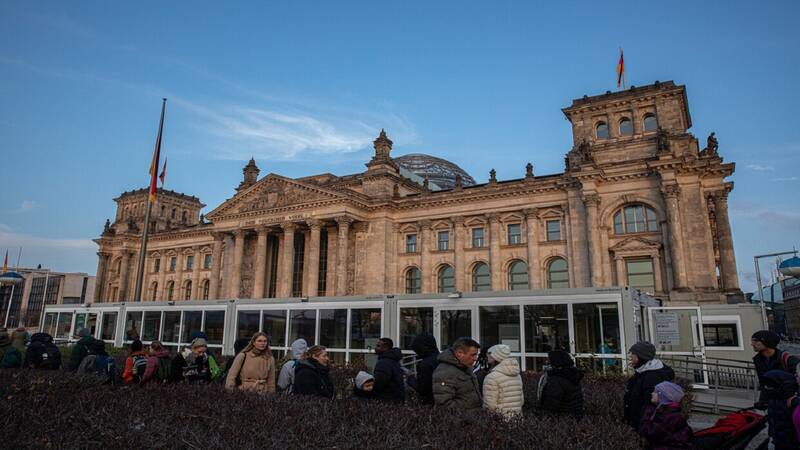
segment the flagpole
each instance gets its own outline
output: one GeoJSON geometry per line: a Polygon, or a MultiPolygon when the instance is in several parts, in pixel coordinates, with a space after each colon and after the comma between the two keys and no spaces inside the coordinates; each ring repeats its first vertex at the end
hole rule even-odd
{"type": "MultiPolygon", "coordinates": [[[[150,225],[150,218],[153,200],[153,196],[150,194],[152,187],[148,189],[148,198],[144,221],[141,246],[138,263],[134,295],[133,302],[141,302],[142,288],[147,242],[150,225]]],[[[165,112],[166,98],[163,98],[162,105],[159,128],[157,138],[156,146],[159,152],[161,144],[165,112]]],[[[157,172],[158,163],[156,160],[153,173],[157,172]]],[[[152,174],[150,176],[156,176],[152,174]]]]}

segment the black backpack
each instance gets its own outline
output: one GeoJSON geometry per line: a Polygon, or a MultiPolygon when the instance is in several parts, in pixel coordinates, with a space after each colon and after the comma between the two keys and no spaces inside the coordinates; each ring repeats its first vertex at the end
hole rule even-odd
{"type": "Polygon", "coordinates": [[[164,383],[169,383],[172,379],[172,362],[170,358],[166,358],[159,357],[157,360],[157,369],[155,377],[159,382],[164,383]]]}
{"type": "Polygon", "coordinates": [[[25,366],[36,369],[51,370],[56,370],[60,368],[61,364],[61,353],[57,346],[54,344],[52,336],[46,333],[35,333],[32,337],[26,353],[25,366]]]}
{"type": "Polygon", "coordinates": [[[134,381],[139,382],[143,380],[146,370],[148,358],[143,355],[132,356],[133,363],[132,364],[132,370],[134,381]]]}

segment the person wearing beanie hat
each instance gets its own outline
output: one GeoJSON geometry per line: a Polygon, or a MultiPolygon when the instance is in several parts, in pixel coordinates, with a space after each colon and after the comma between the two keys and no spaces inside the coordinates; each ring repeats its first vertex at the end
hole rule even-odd
{"type": "Polygon", "coordinates": [[[562,349],[548,352],[549,367],[540,377],[537,389],[538,405],[543,409],[554,414],[565,414],[579,420],[583,417],[583,397],[581,385],[583,374],[575,365],[574,361],[570,354],[562,349]]]}
{"type": "Polygon", "coordinates": [[[635,374],[627,381],[624,399],[624,420],[632,427],[637,430],[639,429],[644,408],[650,403],[651,397],[656,385],[664,381],[673,381],[675,377],[673,370],[656,357],[656,347],[651,343],[644,340],[633,345],[630,349],[630,358],[635,374]]]}
{"type": "Polygon", "coordinates": [[[483,407],[491,411],[498,412],[509,418],[521,414],[524,401],[523,385],[520,373],[520,367],[517,359],[511,356],[511,350],[509,346],[504,344],[498,344],[489,348],[487,353],[490,363],[496,363],[489,373],[485,377],[483,385],[483,407]]]}
{"type": "Polygon", "coordinates": [[[353,396],[357,399],[374,399],[373,391],[375,378],[372,375],[364,371],[359,371],[354,380],[353,396]]]}
{"type": "Polygon", "coordinates": [[[137,339],[131,343],[131,353],[126,359],[122,377],[123,381],[127,384],[140,383],[144,380],[145,373],[147,368],[148,356],[147,352],[143,351],[143,345],[141,341],[137,339]]]}
{"type": "Polygon", "coordinates": [[[70,354],[70,358],[67,369],[71,371],[77,371],[79,366],[86,356],[88,356],[90,352],[89,350],[95,340],[90,330],[86,328],[80,328],[77,333],[78,340],[71,349],[70,354]]]}
{"type": "Polygon", "coordinates": [[[298,361],[301,360],[304,354],[308,349],[308,345],[306,339],[300,338],[291,343],[291,351],[292,359],[286,362],[283,366],[278,377],[277,387],[281,390],[290,393],[294,381],[294,374],[298,361]]]}
{"type": "Polygon", "coordinates": [[[22,363],[22,358],[21,354],[13,345],[10,337],[6,329],[2,329],[0,332],[0,368],[19,368],[22,363]]]}
{"type": "Polygon", "coordinates": [[[693,449],[693,434],[681,410],[680,402],[684,395],[683,388],[671,382],[665,381],[656,385],[650,399],[650,404],[644,409],[639,429],[639,433],[647,440],[650,449],[693,449]]]}
{"type": "Polygon", "coordinates": [[[182,381],[193,384],[201,384],[210,383],[214,378],[212,374],[211,365],[212,358],[207,352],[208,348],[206,339],[202,337],[195,337],[191,342],[189,348],[187,348],[173,360],[172,374],[178,373],[182,381]]]}
{"type": "Polygon", "coordinates": [[[759,379],[760,392],[759,399],[753,406],[758,409],[766,409],[767,405],[766,395],[764,391],[765,381],[764,377],[766,373],[772,370],[782,370],[794,374],[800,360],[797,356],[792,355],[778,348],[780,341],[780,337],[774,332],[767,330],[760,330],[753,334],[751,338],[751,344],[753,351],[757,352],[752,359],[759,379]]]}

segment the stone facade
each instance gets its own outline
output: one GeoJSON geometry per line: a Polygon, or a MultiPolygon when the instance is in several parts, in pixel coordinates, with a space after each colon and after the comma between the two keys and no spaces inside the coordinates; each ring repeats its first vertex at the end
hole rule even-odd
{"type": "MultiPolygon", "coordinates": [[[[668,81],[652,85],[575,100],[563,112],[573,126],[573,145],[565,157],[565,173],[538,176],[529,163],[519,179],[497,180],[493,170],[487,184],[464,185],[459,175],[448,190],[431,190],[429,182],[409,179],[391,156],[392,142],[383,130],[374,142],[375,153],[364,172],[340,177],[327,173],[296,179],[270,174],[259,179],[255,161],[249,161],[235,195],[202,218],[200,200],[172,192],[159,192],[147,253],[143,300],[162,300],[362,295],[389,293],[586,287],[637,286],[672,304],[741,301],[726,200],[734,184],[724,179],[734,173],[734,163],[723,163],[713,134],[702,150],[692,133],[685,88],[668,81]]],[[[143,190],[120,195],[116,220],[97,241],[100,247],[95,301],[122,301],[133,297],[136,261],[147,193],[143,190]]]]}

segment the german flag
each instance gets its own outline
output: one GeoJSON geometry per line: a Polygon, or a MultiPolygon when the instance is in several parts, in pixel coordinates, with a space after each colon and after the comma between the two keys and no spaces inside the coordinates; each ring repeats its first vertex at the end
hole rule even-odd
{"type": "Polygon", "coordinates": [[[2,273],[4,273],[8,272],[8,250],[6,250],[5,256],[3,264],[2,273]]]}
{"type": "Polygon", "coordinates": [[[158,171],[159,167],[160,153],[162,137],[164,117],[165,112],[166,98],[164,98],[163,101],[160,121],[158,133],[150,168],[150,174],[151,178],[149,194],[149,202],[154,202],[157,190],[157,181],[159,177],[158,171]]]}
{"type": "Polygon", "coordinates": [[[619,89],[622,84],[624,75],[624,62],[623,51],[621,47],[620,48],[620,55],[617,67],[617,77],[618,75],[617,84],[617,88],[619,89]]]}

